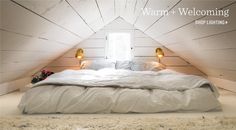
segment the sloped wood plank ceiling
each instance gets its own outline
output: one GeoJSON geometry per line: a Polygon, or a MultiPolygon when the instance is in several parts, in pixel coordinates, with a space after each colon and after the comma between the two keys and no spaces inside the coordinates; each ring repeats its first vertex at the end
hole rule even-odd
{"type": "Polygon", "coordinates": [[[119,17],[91,36],[87,39],[83,41],[63,55],[52,62],[42,69],[47,69],[56,72],[62,71],[66,69],[72,69],[76,70],[79,69],[79,61],[75,58],[75,54],[78,48],[83,48],[84,52],[84,60],[97,60],[104,59],[107,40],[107,34],[111,32],[130,32],[132,41],[131,47],[132,45],[133,59],[135,60],[150,61],[157,61],[156,53],[154,53],[156,48],[159,47],[163,49],[165,56],[161,59],[161,63],[168,69],[171,69],[182,73],[195,75],[206,76],[206,75],[179,56],[145,34],[124,20],[123,18],[119,17]]]}
{"type": "Polygon", "coordinates": [[[29,76],[61,55],[93,34],[118,17],[121,17],[132,25],[157,41],[197,67],[210,76],[236,81],[236,41],[235,37],[236,31],[236,4],[235,0],[209,0],[205,1],[189,0],[42,0],[1,0],[1,24],[0,28],[1,34],[0,58],[1,63],[0,70],[0,83],[13,80],[20,77],[29,76]],[[194,7],[202,9],[213,9],[218,8],[230,9],[230,17],[225,18],[229,21],[229,24],[222,26],[199,26],[194,24],[194,20],[199,19],[208,19],[208,16],[197,17],[170,15],[172,16],[144,16],[141,12],[141,8],[153,8],[155,10],[159,9],[176,10],[180,7],[186,7],[190,8],[194,7]]]}

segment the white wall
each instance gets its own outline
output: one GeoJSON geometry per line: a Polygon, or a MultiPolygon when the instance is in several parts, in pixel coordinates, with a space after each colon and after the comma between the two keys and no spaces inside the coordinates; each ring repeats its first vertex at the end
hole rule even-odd
{"type": "Polygon", "coordinates": [[[104,58],[104,49],[105,33],[109,30],[119,29],[123,30],[127,29],[133,31],[135,36],[135,43],[134,52],[137,59],[148,59],[155,60],[153,50],[161,45],[158,42],[171,50],[164,48],[166,56],[162,61],[170,68],[183,72],[190,73],[201,74],[192,64],[196,66],[210,76],[236,81],[235,43],[236,17],[235,9],[236,5],[235,1],[227,0],[194,1],[184,0],[118,0],[69,0],[65,1],[59,0],[0,0],[1,8],[0,32],[1,36],[0,61],[0,83],[11,81],[19,78],[31,76],[35,72],[39,70],[50,62],[76,45],[77,46],[59,59],[57,59],[47,67],[57,70],[69,68],[77,68],[77,61],[74,56],[76,48],[81,47],[85,49],[86,59],[93,59],[104,58]],[[190,8],[195,7],[201,9],[213,9],[218,8],[230,9],[230,17],[225,18],[229,23],[224,26],[198,26],[194,24],[194,20],[199,19],[225,19],[221,17],[179,16],[180,15],[159,16],[142,16],[140,9],[146,7],[156,10],[167,9],[171,11],[176,10],[180,7],[186,7],[190,8]],[[114,20],[114,19],[120,16],[133,25],[136,29],[126,23],[122,24],[117,21],[103,28],[108,23],[114,20]],[[181,58],[188,60],[190,64],[181,58]],[[144,34],[138,30],[144,31],[144,34]],[[148,37],[152,37],[155,41],[148,37]],[[87,40],[80,42],[85,39],[87,40]]]}
{"type": "Polygon", "coordinates": [[[0,84],[0,96],[8,93],[19,89],[20,88],[22,88],[26,85],[30,83],[31,79],[30,77],[25,77],[27,78],[23,78],[8,82],[0,84]]]}
{"type": "Polygon", "coordinates": [[[218,78],[212,77],[208,77],[209,80],[214,83],[217,87],[221,88],[234,92],[236,92],[235,85],[236,87],[236,82],[228,80],[218,78]]]}
{"type": "Polygon", "coordinates": [[[182,72],[189,74],[204,75],[204,74],[180,57],[166,48],[162,46],[162,45],[146,35],[142,32],[140,30],[136,29],[130,24],[126,22],[121,18],[117,18],[116,20],[110,23],[104,27],[104,28],[97,32],[86,40],[83,41],[76,46],[58,59],[49,64],[46,68],[51,70],[54,71],[60,71],[66,69],[78,69],[78,60],[74,58],[75,52],[78,48],[84,48],[85,60],[100,59],[104,59],[105,57],[105,53],[106,35],[107,33],[117,31],[132,32],[133,36],[133,47],[134,59],[141,60],[152,60],[156,61],[157,60],[155,56],[155,49],[158,47],[164,48],[163,49],[165,53],[165,57],[161,59],[162,63],[166,65],[168,69],[169,68],[177,71],[182,72]]]}
{"type": "MultiPolygon", "coordinates": [[[[1,36],[0,61],[0,84],[11,81],[21,78],[25,77],[29,77],[43,67],[75,45],[81,41],[81,37],[75,34],[79,32],[75,32],[66,27],[70,26],[75,25],[76,21],[62,25],[60,20],[54,11],[58,9],[65,10],[65,8],[61,7],[54,8],[49,11],[51,11],[50,16],[44,16],[35,10],[32,10],[15,2],[8,0],[0,0],[1,11],[1,15],[0,32],[1,36]],[[54,20],[52,19],[57,19],[58,21],[54,20]]],[[[45,5],[40,7],[40,3],[38,0],[37,6],[43,10],[48,8],[45,5]]],[[[61,14],[60,17],[66,16],[61,14]]],[[[26,3],[31,1],[25,1],[26,3]]],[[[72,20],[69,18],[66,20],[72,20]]],[[[50,4],[46,2],[45,4],[50,4]]]]}
{"type": "MultiPolygon", "coordinates": [[[[168,48],[194,65],[200,69],[209,76],[234,81],[236,81],[236,62],[235,58],[236,52],[236,43],[235,45],[236,37],[236,5],[235,1],[227,0],[208,0],[204,1],[182,0],[178,4],[174,5],[169,4],[172,11],[178,11],[178,8],[187,7],[190,9],[192,8],[208,10],[217,9],[223,8],[223,10],[229,9],[229,17],[211,16],[191,16],[185,15],[181,16],[177,14],[175,15],[164,16],[160,18],[156,17],[150,17],[141,15],[137,21],[134,25],[145,32],[148,35],[168,48]],[[195,24],[195,20],[223,20],[229,23],[222,25],[201,25],[195,24]]],[[[153,4],[155,0],[150,0],[145,7],[149,8],[152,7],[155,9],[159,8],[153,4]]]]}
{"type": "Polygon", "coordinates": [[[25,77],[29,77],[36,72],[56,58],[70,49],[84,39],[90,36],[95,32],[102,28],[103,26],[116,18],[114,0],[88,0],[84,1],[72,0],[31,0],[0,0],[1,15],[0,26],[1,41],[0,56],[0,83],[8,82],[25,77]]]}

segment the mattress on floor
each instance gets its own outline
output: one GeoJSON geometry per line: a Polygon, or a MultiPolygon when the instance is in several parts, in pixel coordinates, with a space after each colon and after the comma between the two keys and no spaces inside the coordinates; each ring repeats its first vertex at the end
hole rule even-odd
{"type": "Polygon", "coordinates": [[[168,71],[152,72],[135,72],[120,70],[112,70],[90,71],[92,70],[74,71],[70,70],[55,74],[43,81],[34,85],[34,87],[26,92],[18,106],[22,113],[32,114],[35,113],[146,113],[182,111],[203,111],[220,110],[220,104],[218,100],[218,93],[216,88],[207,80],[201,77],[195,76],[185,75],[178,73],[168,71]]]}
{"type": "Polygon", "coordinates": [[[34,88],[28,91],[23,97],[19,105],[19,109],[24,113],[32,114],[33,113],[127,113],[131,112],[140,113],[153,113],[157,112],[178,111],[201,111],[220,110],[220,104],[213,94],[209,87],[205,87],[192,89],[184,91],[169,91],[157,89],[153,90],[138,89],[118,88],[89,88],[74,86],[69,86],[57,87],[52,85],[50,86],[46,86],[34,88]]]}

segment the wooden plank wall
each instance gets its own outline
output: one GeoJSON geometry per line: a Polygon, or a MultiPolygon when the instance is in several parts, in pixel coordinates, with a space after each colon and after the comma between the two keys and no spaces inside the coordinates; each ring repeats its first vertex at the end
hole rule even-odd
{"type": "MultiPolygon", "coordinates": [[[[53,18],[47,17],[47,18],[38,12],[41,11],[46,10],[46,6],[38,6],[42,10],[36,11],[37,10],[32,10],[13,1],[7,0],[0,1],[1,5],[1,23],[0,27],[1,41],[0,56],[1,58],[0,83],[16,80],[16,79],[30,76],[36,72],[41,68],[46,65],[51,61],[56,58],[81,41],[81,36],[72,30],[66,28],[66,25],[58,24],[55,22],[53,22],[53,18]]],[[[55,8],[50,10],[53,11],[57,9],[55,8]]],[[[58,2],[54,1],[53,0],[54,4],[58,2]]],[[[74,20],[74,26],[76,23],[74,20]]],[[[37,4],[40,5],[40,2],[37,4]]]]}
{"type": "Polygon", "coordinates": [[[193,65],[205,72],[209,76],[236,81],[236,62],[235,58],[236,52],[235,36],[236,32],[236,4],[235,0],[194,1],[188,0],[92,0],[41,0],[0,0],[1,7],[0,34],[1,39],[0,54],[0,83],[10,81],[22,77],[29,76],[43,67],[65,52],[67,53],[49,65],[50,68],[60,70],[68,68],[77,68],[77,61],[73,57],[76,48],[81,47],[85,49],[86,59],[104,59],[104,46],[106,33],[113,30],[122,30],[133,31],[134,37],[134,49],[135,59],[155,60],[154,53],[154,48],[162,46],[167,56],[162,60],[169,68],[188,73],[202,74],[193,65]],[[167,9],[171,11],[184,7],[202,9],[230,9],[230,17],[190,16],[171,15],[167,16],[143,16],[140,9],[145,7],[155,10],[167,9]],[[196,19],[209,20],[227,20],[229,23],[225,25],[207,26],[202,26],[194,24],[196,19]],[[117,20],[103,28],[107,24],[108,24],[119,16],[132,25],[123,24],[117,20]],[[78,46],[67,52],[71,48],[78,44],[78,46]],[[181,58],[186,59],[190,64],[181,58]]]}
{"type": "Polygon", "coordinates": [[[59,56],[63,52],[71,48],[76,41],[80,41],[80,38],[74,35],[62,28],[44,19],[15,3],[7,0],[3,0],[5,1],[1,1],[1,21],[0,25],[1,43],[0,54],[1,58],[0,83],[14,80],[20,77],[29,76],[34,72],[34,69],[40,66],[44,66],[50,62],[53,59],[59,56]],[[59,39],[54,36],[56,35],[65,35],[69,38],[65,39],[59,39]],[[47,30],[50,28],[50,31],[47,30]]]}
{"type": "Polygon", "coordinates": [[[21,78],[30,76],[67,51],[83,40],[87,38],[100,29],[106,24],[113,20],[117,17],[114,11],[115,9],[114,0],[88,0],[84,1],[72,0],[0,0],[1,15],[0,26],[1,41],[0,56],[0,84],[6,82],[12,81],[21,78]]]}
{"type": "MultiPolygon", "coordinates": [[[[139,28],[151,37],[161,43],[166,47],[173,51],[180,56],[187,60],[192,64],[203,71],[209,76],[214,77],[230,80],[236,81],[236,43],[235,45],[236,37],[236,2],[229,0],[226,1],[195,1],[197,2],[189,1],[182,1],[175,6],[173,6],[172,10],[178,11],[178,8],[184,7],[200,9],[218,9],[229,10],[229,17],[211,16],[184,16],[176,15],[164,16],[160,19],[156,18],[156,21],[146,26],[142,24],[138,20],[134,25],[143,27],[139,28]],[[229,23],[222,25],[201,25],[195,24],[195,20],[223,20],[229,23]]],[[[143,16],[141,21],[148,22],[151,20],[147,17],[143,16]]],[[[151,7],[148,3],[147,7],[151,7]]]]}
{"type": "Polygon", "coordinates": [[[134,59],[139,60],[155,61],[157,60],[155,56],[155,49],[158,47],[164,48],[163,49],[165,53],[165,57],[162,59],[162,63],[166,65],[168,69],[172,69],[181,72],[189,74],[201,75],[205,75],[203,73],[193,66],[177,55],[168,49],[164,47],[159,43],[149,37],[141,31],[137,29],[136,29],[130,24],[125,21],[121,18],[117,18],[116,20],[107,25],[102,29],[87,39],[78,44],[78,45],[69,51],[58,59],[57,59],[50,64],[45,68],[56,72],[66,69],[78,69],[78,60],[74,57],[76,49],[79,48],[83,48],[84,50],[85,56],[85,60],[104,59],[105,57],[105,51],[106,37],[107,33],[112,32],[117,32],[115,31],[122,32],[130,32],[134,35],[133,36],[134,59]]]}

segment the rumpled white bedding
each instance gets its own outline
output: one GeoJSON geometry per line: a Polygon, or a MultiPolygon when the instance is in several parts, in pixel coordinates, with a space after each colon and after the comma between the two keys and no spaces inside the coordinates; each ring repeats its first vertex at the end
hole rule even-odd
{"type": "Polygon", "coordinates": [[[201,111],[220,110],[220,104],[217,98],[219,95],[215,86],[210,83],[207,79],[198,76],[186,75],[168,70],[163,70],[158,72],[150,71],[135,71],[125,70],[103,69],[98,71],[90,70],[82,70],[76,71],[72,70],[68,70],[55,74],[40,82],[34,85],[34,87],[26,92],[18,106],[23,113],[33,114],[31,113],[112,113],[126,113],[130,112],[141,113],[148,113],[172,111],[201,111]]]}

